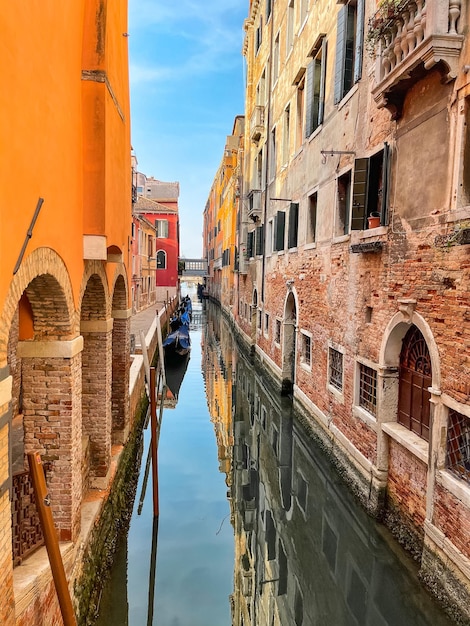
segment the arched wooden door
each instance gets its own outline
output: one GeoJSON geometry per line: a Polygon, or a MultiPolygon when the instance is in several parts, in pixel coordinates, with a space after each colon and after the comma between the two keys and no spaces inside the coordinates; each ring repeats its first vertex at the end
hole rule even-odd
{"type": "Polygon", "coordinates": [[[427,441],[429,441],[430,421],[430,394],[428,390],[432,383],[432,371],[430,355],[425,339],[417,327],[413,325],[405,335],[400,356],[399,387],[398,414],[398,422],[427,441]]]}

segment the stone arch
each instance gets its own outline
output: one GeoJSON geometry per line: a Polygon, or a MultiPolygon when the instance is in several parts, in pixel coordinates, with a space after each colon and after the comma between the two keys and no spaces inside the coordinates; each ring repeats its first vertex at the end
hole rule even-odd
{"type": "Polygon", "coordinates": [[[82,465],[83,473],[82,480],[83,490],[87,491],[90,479],[107,476],[111,459],[111,360],[113,320],[110,316],[110,299],[108,294],[106,274],[102,263],[97,260],[86,264],[82,285],[82,296],[80,306],[80,328],[83,339],[82,366],[82,465]]]}
{"type": "Polygon", "coordinates": [[[113,328],[112,333],[112,376],[111,399],[111,420],[112,442],[118,444],[123,444],[126,440],[131,426],[130,421],[129,392],[130,358],[130,327],[131,309],[127,309],[128,293],[126,275],[121,269],[117,269],[113,282],[112,305],[113,328]]]}
{"type": "Polygon", "coordinates": [[[288,395],[292,393],[295,380],[296,358],[297,313],[298,309],[297,299],[297,295],[293,289],[289,289],[284,302],[283,331],[282,369],[282,387],[281,391],[282,395],[288,395]]]}
{"type": "Polygon", "coordinates": [[[58,254],[50,248],[37,248],[25,259],[11,281],[0,323],[0,345],[8,345],[0,357],[12,379],[10,411],[15,411],[14,419],[9,422],[13,443],[10,459],[14,471],[21,471],[26,467],[25,454],[38,451],[44,464],[55,522],[61,540],[70,540],[78,535],[80,524],[80,500],[77,496],[81,485],[80,460],[80,405],[81,387],[80,374],[82,342],[79,332],[71,282],[66,265],[58,254]],[[15,445],[21,433],[25,434],[22,446],[15,445]]]}

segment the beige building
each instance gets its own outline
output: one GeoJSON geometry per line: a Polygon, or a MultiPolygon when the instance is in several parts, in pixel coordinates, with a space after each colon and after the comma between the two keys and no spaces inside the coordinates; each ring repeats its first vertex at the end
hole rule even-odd
{"type": "Polygon", "coordinates": [[[247,68],[245,154],[239,234],[240,249],[247,249],[245,262],[240,264],[236,323],[257,356],[318,431],[366,508],[381,518],[420,562],[423,579],[468,622],[470,584],[470,398],[468,353],[470,332],[468,243],[470,221],[467,130],[469,80],[465,33],[467,7],[458,0],[405,0],[399,4],[364,0],[334,3],[324,0],[251,1],[244,47],[247,68]]]}

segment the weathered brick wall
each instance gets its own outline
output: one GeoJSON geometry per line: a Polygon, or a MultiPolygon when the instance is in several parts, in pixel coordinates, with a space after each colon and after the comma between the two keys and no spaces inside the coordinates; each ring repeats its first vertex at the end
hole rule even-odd
{"type": "Polygon", "coordinates": [[[130,318],[120,319],[115,318],[113,323],[112,342],[112,385],[111,400],[112,422],[112,437],[113,443],[124,443],[125,434],[129,431],[129,401],[128,397],[129,383],[130,353],[130,318]]]}
{"type": "Polygon", "coordinates": [[[389,471],[387,489],[387,504],[392,516],[397,513],[391,529],[393,533],[395,525],[401,524],[408,529],[411,535],[423,537],[424,531],[424,522],[426,511],[426,492],[427,466],[404,448],[392,440],[390,440],[389,471]]]}
{"type": "Polygon", "coordinates": [[[470,558],[470,545],[469,541],[470,533],[470,511],[460,500],[448,491],[441,485],[437,483],[434,496],[433,524],[455,545],[458,550],[468,558],[470,558]]]}
{"type": "Polygon", "coordinates": [[[61,540],[66,541],[76,538],[80,525],[81,485],[81,442],[81,352],[72,358],[22,358],[23,366],[25,453],[38,451],[47,468],[46,478],[51,497],[54,519],[61,540]]]}
{"type": "Polygon", "coordinates": [[[90,470],[90,476],[105,476],[109,468],[111,449],[111,364],[112,332],[82,332],[84,339],[84,348],[82,354],[82,422],[83,434],[89,436],[90,440],[91,465],[90,470]]]}
{"type": "Polygon", "coordinates": [[[21,360],[17,355],[17,350],[19,331],[19,310],[17,309],[13,318],[10,330],[7,351],[7,355],[10,374],[12,377],[12,393],[11,408],[13,417],[19,413],[20,401],[21,379],[21,360]]]}

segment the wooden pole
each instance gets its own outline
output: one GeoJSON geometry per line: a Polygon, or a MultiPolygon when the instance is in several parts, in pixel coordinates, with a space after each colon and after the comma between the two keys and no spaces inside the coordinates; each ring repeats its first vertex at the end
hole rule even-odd
{"type": "Polygon", "coordinates": [[[159,517],[158,474],[157,440],[158,435],[157,428],[156,393],[156,378],[155,367],[150,367],[150,394],[151,416],[151,440],[152,462],[153,494],[153,503],[154,517],[159,517]]]}
{"type": "Polygon", "coordinates": [[[76,620],[61,555],[56,531],[53,520],[52,513],[50,506],[50,497],[47,490],[42,462],[39,452],[28,453],[28,461],[32,480],[36,503],[38,513],[49,559],[53,578],[58,598],[64,625],[65,626],[76,626],[76,620]]]}

